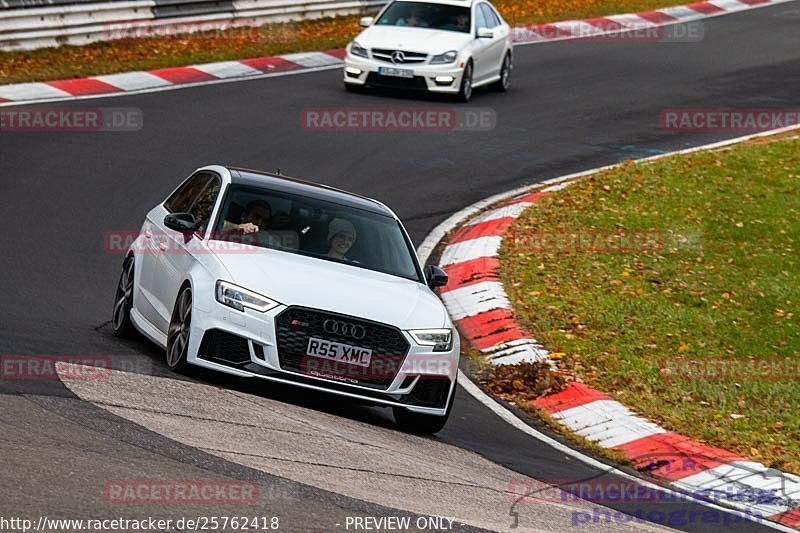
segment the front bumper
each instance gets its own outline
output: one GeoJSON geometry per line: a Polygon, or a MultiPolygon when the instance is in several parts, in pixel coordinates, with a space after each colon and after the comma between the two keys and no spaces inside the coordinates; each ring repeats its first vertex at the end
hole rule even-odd
{"type": "MultiPolygon", "coordinates": [[[[247,309],[241,313],[214,301],[202,308],[194,305],[187,361],[192,364],[242,377],[254,377],[338,395],[373,404],[406,408],[413,412],[443,416],[446,412],[452,389],[455,385],[460,351],[458,332],[454,329],[453,345],[448,352],[432,352],[430,347],[417,345],[406,331],[400,332],[410,346],[404,358],[385,380],[376,385],[375,380],[364,380],[363,384],[353,379],[317,372],[320,367],[316,365],[287,369],[286,357],[283,366],[279,357],[276,318],[290,308],[284,305],[264,313],[247,309]]],[[[308,358],[313,364],[319,358],[308,358]]]]}
{"type": "Polygon", "coordinates": [[[378,73],[379,67],[391,67],[396,66],[388,63],[360,57],[348,53],[345,59],[344,82],[351,85],[411,89],[420,89],[438,93],[455,94],[459,93],[463,69],[458,61],[447,65],[416,64],[412,65],[396,65],[402,68],[412,70],[414,74],[414,79],[387,76],[383,76],[378,73]],[[446,82],[447,78],[451,77],[452,81],[446,82]]]}

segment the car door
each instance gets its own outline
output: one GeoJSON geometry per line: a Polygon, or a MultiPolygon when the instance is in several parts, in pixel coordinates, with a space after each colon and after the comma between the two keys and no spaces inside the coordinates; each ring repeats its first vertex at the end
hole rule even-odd
{"type": "Polygon", "coordinates": [[[489,39],[481,39],[485,41],[486,52],[485,56],[487,64],[486,65],[485,77],[490,78],[498,76],[502,65],[503,56],[505,51],[505,44],[510,30],[507,25],[502,22],[499,16],[489,4],[485,3],[478,4],[478,9],[482,12],[488,28],[492,31],[493,37],[489,39]]]}
{"type": "Polygon", "coordinates": [[[490,39],[482,38],[477,37],[478,31],[488,27],[488,22],[485,17],[485,13],[481,8],[481,4],[476,4],[473,9],[474,17],[475,39],[473,43],[473,82],[478,82],[485,78],[490,67],[490,61],[487,55],[490,51],[489,46],[490,39]]]}
{"type": "Polygon", "coordinates": [[[137,289],[138,294],[134,297],[137,311],[149,322],[155,326],[159,322],[159,304],[156,285],[157,272],[160,268],[159,263],[165,245],[163,220],[167,213],[188,211],[208,180],[206,176],[195,174],[187,179],[166,199],[164,203],[153,208],[147,215],[141,231],[142,244],[136,263],[137,289]]]}
{"type": "Polygon", "coordinates": [[[159,317],[156,326],[162,331],[167,331],[180,286],[189,271],[204,259],[201,255],[209,253],[204,241],[206,231],[209,226],[214,208],[219,198],[222,181],[220,176],[210,171],[203,171],[205,184],[187,211],[193,215],[197,224],[197,230],[189,235],[164,227],[162,252],[159,256],[159,268],[155,285],[159,304],[159,317]]]}
{"type": "Polygon", "coordinates": [[[164,224],[164,217],[171,213],[191,213],[200,198],[207,189],[210,182],[219,178],[215,173],[206,170],[195,173],[188,181],[192,184],[184,191],[177,190],[175,202],[166,202],[154,221],[156,242],[156,248],[152,288],[155,315],[151,321],[158,330],[166,333],[172,313],[172,309],[183,274],[188,268],[186,253],[188,244],[194,239],[203,239],[195,235],[189,239],[182,233],[167,228],[164,224]],[[177,271],[176,263],[185,266],[186,270],[177,271]]]}

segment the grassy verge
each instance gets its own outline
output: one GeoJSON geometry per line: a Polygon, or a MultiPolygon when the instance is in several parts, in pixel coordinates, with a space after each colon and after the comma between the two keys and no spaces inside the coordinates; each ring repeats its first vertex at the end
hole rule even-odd
{"type": "MultiPolygon", "coordinates": [[[[270,24],[255,28],[235,28],[224,31],[169,37],[115,40],[82,46],[66,46],[21,52],[0,52],[0,84],[34,81],[42,81],[193,64],[344,47],[359,31],[358,17],[350,16],[280,24],[270,24]]],[[[543,2],[531,0],[498,0],[495,4],[512,26],[577,18],[593,17],[617,13],[648,10],[681,3],[677,0],[548,0],[543,2]]]]}
{"type": "Polygon", "coordinates": [[[776,139],[752,141],[727,150],[674,157],[650,164],[632,164],[592,177],[546,197],[519,218],[501,251],[502,274],[509,295],[526,327],[551,351],[563,353],[559,364],[578,378],[607,392],[664,427],[787,471],[800,472],[800,273],[800,140],[796,135],[776,139]]]}

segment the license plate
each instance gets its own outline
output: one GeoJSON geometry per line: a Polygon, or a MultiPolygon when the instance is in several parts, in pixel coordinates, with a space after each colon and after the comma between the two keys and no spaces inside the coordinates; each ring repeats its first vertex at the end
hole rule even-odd
{"type": "Polygon", "coordinates": [[[366,348],[310,337],[308,342],[307,351],[307,355],[336,361],[359,366],[368,367],[370,363],[372,350],[366,348]]]}
{"type": "Polygon", "coordinates": [[[385,76],[390,76],[406,78],[414,78],[413,70],[407,69],[388,67],[379,67],[378,73],[385,76]]]}

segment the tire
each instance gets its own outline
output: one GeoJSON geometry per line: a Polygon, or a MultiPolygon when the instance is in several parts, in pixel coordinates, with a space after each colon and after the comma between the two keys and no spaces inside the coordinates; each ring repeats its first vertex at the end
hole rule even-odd
{"type": "Polygon", "coordinates": [[[466,103],[471,99],[473,90],[472,84],[473,72],[473,65],[472,60],[469,60],[466,66],[465,66],[458,95],[458,100],[466,103]]]}
{"type": "Polygon", "coordinates": [[[137,332],[131,320],[131,313],[133,300],[134,272],[134,257],[131,255],[124,260],[120,279],[115,294],[114,305],[111,322],[113,330],[115,336],[122,338],[134,338],[137,332]]]}
{"type": "Polygon", "coordinates": [[[507,53],[503,60],[500,73],[500,80],[492,84],[492,89],[501,92],[505,92],[509,89],[510,83],[510,76],[513,69],[511,54],[507,53]]]}
{"type": "Polygon", "coordinates": [[[177,298],[168,330],[167,338],[166,359],[167,366],[172,370],[176,372],[181,372],[185,370],[188,364],[187,360],[188,346],[190,338],[190,333],[192,306],[192,294],[191,287],[186,286],[181,289],[177,298]]]}
{"type": "Polygon", "coordinates": [[[453,407],[457,383],[454,383],[450,394],[448,408],[443,416],[431,415],[416,413],[412,412],[405,408],[399,407],[393,407],[393,413],[397,424],[400,429],[406,432],[418,434],[434,434],[443,429],[447,422],[453,407]]]}

